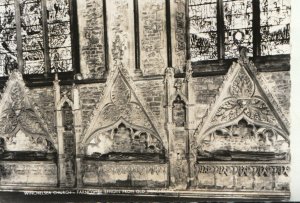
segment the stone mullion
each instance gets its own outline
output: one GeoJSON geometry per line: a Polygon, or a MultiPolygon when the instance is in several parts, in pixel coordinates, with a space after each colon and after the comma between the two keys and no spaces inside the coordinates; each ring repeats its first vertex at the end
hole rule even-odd
{"type": "Polygon", "coordinates": [[[19,0],[15,0],[15,19],[16,25],[17,43],[17,54],[18,68],[21,73],[23,73],[24,66],[23,53],[22,43],[21,26],[21,17],[20,8],[20,4],[19,0]]]}
{"type": "Polygon", "coordinates": [[[106,0],[103,0],[102,6],[103,12],[103,30],[104,46],[104,52],[105,68],[105,75],[107,75],[109,71],[109,48],[108,44],[109,44],[108,40],[108,36],[107,21],[107,15],[106,4],[106,0]]]}
{"type": "Polygon", "coordinates": [[[49,41],[48,32],[47,15],[47,0],[43,0],[41,1],[42,5],[42,18],[43,36],[44,53],[44,57],[45,69],[44,74],[46,78],[48,77],[51,70],[51,64],[49,52],[49,41]]]}
{"type": "Polygon", "coordinates": [[[191,59],[190,48],[190,27],[189,12],[189,1],[185,1],[185,12],[186,28],[186,59],[187,61],[191,59]]]}
{"type": "Polygon", "coordinates": [[[171,26],[171,13],[170,0],[166,0],[165,2],[166,12],[166,26],[167,48],[167,63],[168,67],[172,67],[173,66],[172,61],[172,36],[171,31],[172,33],[171,26]]]}
{"type": "Polygon", "coordinates": [[[77,9],[77,0],[71,0],[69,6],[70,4],[70,23],[71,27],[69,28],[72,28],[71,33],[72,54],[72,66],[75,74],[78,73],[80,73],[80,53],[79,34],[78,20],[77,9]]]}
{"type": "Polygon", "coordinates": [[[217,40],[218,54],[218,58],[219,60],[223,60],[225,57],[225,48],[224,44],[225,40],[224,25],[224,15],[223,4],[223,0],[217,0],[217,40]]]}
{"type": "Polygon", "coordinates": [[[134,0],[134,27],[135,45],[135,72],[139,74],[141,74],[140,63],[140,35],[139,28],[140,30],[139,23],[139,13],[138,0],[134,0]]]}
{"type": "Polygon", "coordinates": [[[258,0],[254,0],[256,1],[252,1],[253,7],[253,27],[253,56],[256,57],[261,55],[261,47],[260,49],[261,41],[260,24],[260,1],[258,0]]]}

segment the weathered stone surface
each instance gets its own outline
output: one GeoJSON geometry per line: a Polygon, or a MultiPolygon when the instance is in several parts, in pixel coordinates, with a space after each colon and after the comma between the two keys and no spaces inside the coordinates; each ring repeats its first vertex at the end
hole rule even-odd
{"type": "Polygon", "coordinates": [[[290,72],[288,71],[285,71],[281,72],[265,72],[260,74],[265,78],[265,79],[269,88],[270,88],[271,93],[280,105],[284,112],[284,113],[288,119],[289,118],[290,98],[291,85],[290,76],[290,72]]]}
{"type": "Polygon", "coordinates": [[[163,73],[166,66],[166,31],[165,6],[165,2],[160,0],[144,0],[139,2],[140,27],[141,53],[141,69],[144,75],[158,75],[163,73]]]}
{"type": "Polygon", "coordinates": [[[84,1],[80,0],[78,3],[79,32],[80,42],[80,62],[81,72],[85,78],[102,78],[104,74],[105,70],[105,66],[104,39],[104,33],[103,8],[102,1],[96,0],[88,0],[84,1]]]}
{"type": "Polygon", "coordinates": [[[176,73],[184,72],[184,71],[186,67],[186,3],[188,3],[184,0],[173,0],[171,1],[170,2],[171,6],[171,10],[172,16],[171,14],[172,32],[172,42],[173,40],[172,47],[172,51],[174,52],[173,57],[173,64],[176,73]]]}
{"type": "Polygon", "coordinates": [[[252,191],[250,190],[259,191],[261,190],[266,191],[275,191],[273,190],[282,191],[289,191],[289,180],[290,168],[284,164],[276,164],[272,163],[267,166],[265,164],[253,163],[232,163],[234,164],[224,163],[222,166],[220,163],[216,163],[208,164],[202,162],[196,165],[195,164],[197,174],[196,179],[194,182],[194,187],[200,188],[213,189],[223,190],[223,189],[235,191],[252,191]]]}
{"type": "Polygon", "coordinates": [[[47,162],[22,162],[4,161],[6,162],[0,161],[0,186],[14,186],[17,188],[28,186],[34,187],[35,186],[50,186],[55,187],[57,184],[57,167],[55,163],[47,162]]]}
{"type": "Polygon", "coordinates": [[[84,185],[89,186],[114,187],[128,187],[151,188],[159,188],[167,186],[167,164],[161,164],[149,163],[151,164],[136,163],[133,165],[130,163],[125,163],[121,162],[117,166],[115,162],[87,162],[83,164],[84,169],[83,180],[84,185]]]}
{"type": "MultiPolygon", "coordinates": [[[[80,67],[80,74],[76,75],[76,80],[60,81],[56,76],[52,86],[26,88],[20,73],[17,78],[8,80],[8,88],[0,98],[0,188],[11,187],[24,187],[35,188],[42,186],[52,189],[66,188],[95,189],[115,188],[124,189],[166,189],[166,193],[192,195],[209,194],[209,198],[214,197],[229,197],[250,198],[254,196],[285,198],[289,196],[290,167],[290,142],[289,135],[290,77],[289,72],[257,72],[256,68],[246,55],[245,49],[241,49],[241,56],[231,67],[226,74],[206,76],[194,74],[190,61],[186,59],[186,7],[187,0],[170,0],[170,19],[166,19],[166,0],[140,0],[137,7],[134,0],[106,0],[106,16],[103,14],[103,0],[78,0],[78,7],[80,64],[72,64],[80,67]],[[52,136],[55,150],[49,150],[46,140],[37,139],[41,134],[45,137],[52,136]],[[139,30],[135,30],[134,19],[138,16],[139,30]],[[136,49],[135,38],[139,34],[139,50],[136,49]],[[104,34],[107,35],[108,50],[105,50],[104,34]],[[167,36],[171,36],[171,45],[167,47],[167,36]],[[135,67],[135,60],[140,60],[140,67],[135,67]],[[172,67],[168,67],[168,56],[172,63],[172,67]],[[171,28],[167,34],[168,20],[171,28]],[[107,61],[105,65],[105,53],[108,53],[107,61]],[[139,16],[133,13],[137,8],[139,16]],[[103,32],[106,23],[107,33],[103,32]],[[105,75],[105,67],[109,67],[105,75]]],[[[217,61],[209,64],[202,63],[203,70],[213,69],[217,72],[221,62],[217,61]]],[[[232,62],[224,61],[226,65],[232,62]]]]}
{"type": "Polygon", "coordinates": [[[88,123],[90,120],[91,115],[97,104],[100,100],[103,93],[103,85],[101,84],[92,84],[88,85],[81,85],[79,91],[80,95],[80,99],[82,115],[82,124],[84,130],[88,125],[88,123]]]}

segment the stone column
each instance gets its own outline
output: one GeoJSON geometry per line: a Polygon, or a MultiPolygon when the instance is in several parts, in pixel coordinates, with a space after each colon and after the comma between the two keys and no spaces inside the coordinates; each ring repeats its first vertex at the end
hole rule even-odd
{"type": "Polygon", "coordinates": [[[65,185],[65,180],[66,176],[65,169],[65,165],[64,146],[63,135],[64,129],[63,125],[61,108],[60,108],[59,104],[61,96],[60,93],[60,87],[57,73],[55,76],[55,80],[53,81],[54,87],[54,97],[55,101],[56,121],[57,130],[58,142],[58,158],[59,178],[58,183],[59,181],[59,187],[64,187],[65,185]]]}
{"type": "Polygon", "coordinates": [[[191,62],[189,59],[186,63],[186,75],[184,80],[185,82],[185,93],[188,103],[186,106],[186,124],[185,128],[187,132],[187,152],[188,172],[188,187],[190,187],[194,178],[194,164],[196,160],[195,154],[194,153],[194,149],[192,149],[193,142],[194,140],[193,136],[197,125],[196,119],[193,114],[195,105],[195,98],[193,93],[191,92],[192,88],[192,73],[191,62]]]}
{"type": "Polygon", "coordinates": [[[177,84],[175,89],[174,68],[167,68],[165,78],[166,100],[166,110],[167,120],[166,126],[168,135],[169,145],[169,167],[170,187],[176,189],[181,190],[187,188],[187,179],[188,169],[187,165],[188,165],[186,157],[186,142],[187,134],[184,127],[180,126],[176,126],[173,120],[173,103],[177,95],[181,94],[183,97],[181,90],[178,90],[177,84]]]}
{"type": "Polygon", "coordinates": [[[73,106],[74,126],[75,135],[76,151],[76,183],[77,187],[82,187],[82,171],[81,167],[82,157],[83,156],[81,151],[80,149],[81,141],[80,143],[82,131],[82,118],[80,105],[79,92],[78,86],[74,85],[73,86],[72,91],[74,106],[73,106]]]}

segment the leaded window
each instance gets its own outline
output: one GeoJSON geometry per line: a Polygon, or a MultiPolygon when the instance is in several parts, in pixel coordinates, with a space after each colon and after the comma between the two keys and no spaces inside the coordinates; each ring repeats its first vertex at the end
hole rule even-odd
{"type": "Polygon", "coordinates": [[[249,51],[249,56],[263,56],[270,55],[289,54],[290,26],[290,0],[189,0],[190,34],[190,50],[192,62],[237,58],[240,47],[247,47],[249,51]]]}
{"type": "Polygon", "coordinates": [[[189,10],[190,18],[190,46],[191,46],[190,50],[192,59],[197,61],[200,60],[213,60],[218,58],[217,49],[217,4],[216,0],[204,1],[194,0],[190,0],[189,10]]]}
{"type": "Polygon", "coordinates": [[[16,65],[17,55],[17,43],[16,30],[14,1],[12,0],[7,0],[3,1],[0,1],[0,76],[6,75],[5,74],[10,68],[16,65]]]}
{"type": "Polygon", "coordinates": [[[260,19],[261,30],[260,28],[261,36],[261,55],[270,55],[285,54],[289,54],[290,52],[289,39],[290,41],[290,15],[291,9],[290,0],[260,0],[260,7],[261,13],[260,12],[261,21],[260,19]]]}
{"type": "Polygon", "coordinates": [[[23,73],[28,75],[35,74],[40,74],[60,72],[68,72],[73,70],[72,66],[70,22],[70,6],[68,0],[0,0],[0,76],[7,76],[10,71],[15,68],[19,68],[23,73]]]}

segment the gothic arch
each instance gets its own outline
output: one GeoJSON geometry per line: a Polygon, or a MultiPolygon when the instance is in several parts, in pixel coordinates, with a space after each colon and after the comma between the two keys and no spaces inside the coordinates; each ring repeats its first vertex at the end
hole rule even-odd
{"type": "MultiPolygon", "coordinates": [[[[220,151],[224,150],[228,153],[235,153],[240,150],[243,154],[245,149],[235,144],[246,141],[242,139],[249,139],[249,143],[252,143],[252,148],[247,149],[250,153],[262,153],[260,150],[264,150],[264,153],[275,153],[277,157],[281,157],[277,154],[284,154],[285,159],[288,159],[289,149],[288,151],[289,140],[288,123],[282,112],[278,104],[273,100],[266,87],[262,88],[261,83],[263,82],[257,73],[254,64],[246,58],[240,58],[237,63],[233,63],[220,90],[220,93],[212,106],[208,110],[206,115],[203,120],[199,125],[194,135],[195,143],[192,148],[206,158],[213,156],[220,151]],[[262,133],[272,132],[276,138],[274,145],[270,147],[268,143],[260,143],[257,137],[253,140],[248,135],[253,134],[262,133]],[[210,139],[211,137],[215,137],[216,134],[218,142],[210,139]],[[238,132],[237,138],[231,137],[238,132]],[[246,122],[246,124],[239,123],[242,121],[246,122]],[[264,148],[261,149],[257,146],[264,148]]],[[[265,137],[268,135],[261,135],[265,137]]]]}
{"type": "Polygon", "coordinates": [[[23,80],[22,74],[17,70],[13,70],[6,84],[2,98],[0,102],[0,127],[1,137],[6,137],[8,140],[15,139],[17,135],[21,135],[25,137],[29,137],[32,141],[31,140],[33,146],[42,139],[46,143],[45,148],[46,149],[49,143],[51,148],[56,147],[56,135],[50,132],[46,123],[42,117],[37,106],[32,98],[31,99],[30,90],[26,86],[23,80]]]}
{"type": "Polygon", "coordinates": [[[149,132],[152,132],[153,136],[160,140],[166,149],[167,143],[167,139],[165,133],[157,127],[158,125],[152,113],[146,105],[146,103],[136,94],[133,82],[128,75],[117,68],[117,69],[111,72],[111,76],[109,81],[108,81],[104,95],[94,111],[90,120],[90,125],[84,130],[82,140],[81,142],[83,146],[91,136],[96,132],[102,129],[108,128],[112,126],[122,120],[131,125],[140,129],[143,129],[149,132]]]}

